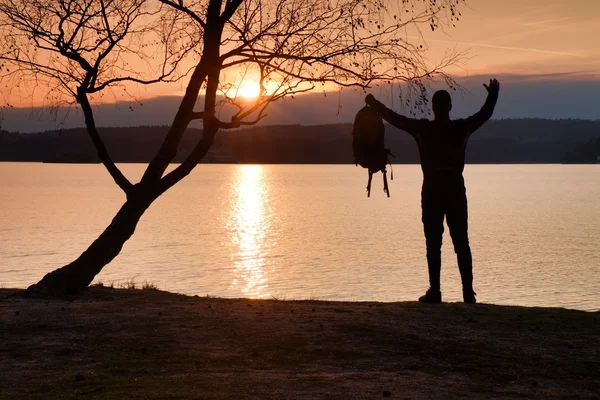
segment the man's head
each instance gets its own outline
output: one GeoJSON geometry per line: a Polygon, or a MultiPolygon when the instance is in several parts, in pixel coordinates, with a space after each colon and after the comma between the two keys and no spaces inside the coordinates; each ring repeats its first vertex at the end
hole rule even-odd
{"type": "Polygon", "coordinates": [[[445,90],[440,90],[435,92],[432,99],[432,107],[434,114],[436,118],[445,118],[449,117],[449,113],[452,108],[452,102],[450,94],[445,90]]]}

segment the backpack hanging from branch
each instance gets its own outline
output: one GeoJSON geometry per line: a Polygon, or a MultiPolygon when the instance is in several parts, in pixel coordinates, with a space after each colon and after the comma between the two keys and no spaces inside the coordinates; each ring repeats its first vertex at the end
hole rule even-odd
{"type": "MultiPolygon", "coordinates": [[[[370,198],[371,184],[373,174],[381,171],[383,175],[384,190],[389,198],[390,196],[387,179],[387,174],[386,165],[390,164],[389,157],[395,157],[391,154],[390,149],[385,148],[384,138],[385,130],[382,118],[378,115],[372,107],[364,106],[356,115],[352,131],[353,139],[353,147],[354,163],[368,169],[368,175],[367,194],[370,198]]],[[[391,180],[393,180],[393,169],[391,169],[391,180]]]]}

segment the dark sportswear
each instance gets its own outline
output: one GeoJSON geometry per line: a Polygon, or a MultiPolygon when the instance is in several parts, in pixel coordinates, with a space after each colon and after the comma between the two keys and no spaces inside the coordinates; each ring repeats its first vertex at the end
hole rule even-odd
{"type": "Polygon", "coordinates": [[[369,105],[375,108],[378,114],[389,123],[414,137],[418,146],[424,179],[422,189],[422,218],[426,240],[430,287],[440,290],[441,251],[444,215],[447,222],[457,256],[463,289],[472,289],[472,259],[468,236],[468,220],[466,191],[462,174],[464,169],[466,144],[471,134],[484,124],[492,115],[499,95],[490,93],[480,111],[465,119],[451,120],[439,120],[415,119],[402,116],[389,109],[379,101],[370,101],[369,105]]]}

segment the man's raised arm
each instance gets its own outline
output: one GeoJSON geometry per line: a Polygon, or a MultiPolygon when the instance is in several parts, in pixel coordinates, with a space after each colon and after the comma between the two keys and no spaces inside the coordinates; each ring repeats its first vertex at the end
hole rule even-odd
{"type": "Polygon", "coordinates": [[[378,115],[379,115],[390,124],[414,136],[417,133],[422,122],[421,120],[409,118],[396,113],[388,108],[382,103],[375,99],[374,95],[368,94],[365,99],[365,101],[370,107],[374,108],[378,115]]]}
{"type": "Polygon", "coordinates": [[[499,94],[499,82],[495,79],[491,79],[489,85],[483,84],[487,91],[488,95],[486,100],[480,111],[469,117],[465,120],[467,124],[467,129],[470,134],[474,132],[483,125],[486,121],[490,119],[493,113],[499,94]]]}

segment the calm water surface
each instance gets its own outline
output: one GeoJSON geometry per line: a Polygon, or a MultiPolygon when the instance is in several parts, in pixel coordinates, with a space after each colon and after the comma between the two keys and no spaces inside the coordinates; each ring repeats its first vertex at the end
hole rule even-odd
{"type": "MultiPolygon", "coordinates": [[[[121,254],[96,278],[100,281],[117,283],[131,279],[155,283],[161,289],[190,294],[263,298],[400,301],[415,300],[428,286],[420,208],[421,171],[417,165],[396,165],[389,200],[382,191],[381,175],[376,175],[371,199],[366,197],[366,171],[351,165],[199,165],[190,176],[156,201],[143,217],[133,238],[126,244],[121,254]]],[[[475,268],[475,286],[480,302],[537,306],[557,306],[589,310],[600,310],[600,165],[468,165],[465,172],[470,208],[470,232],[475,268]]],[[[74,259],[102,232],[125,199],[101,165],[61,165],[30,163],[0,163],[0,287],[26,287],[53,269],[74,259]]],[[[442,286],[445,301],[461,301],[460,280],[447,228],[444,236],[442,286]]],[[[121,165],[126,175],[135,181],[142,175],[145,165],[121,165]]]]}

